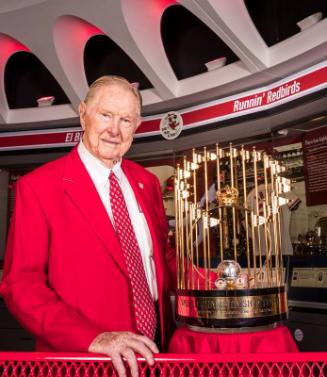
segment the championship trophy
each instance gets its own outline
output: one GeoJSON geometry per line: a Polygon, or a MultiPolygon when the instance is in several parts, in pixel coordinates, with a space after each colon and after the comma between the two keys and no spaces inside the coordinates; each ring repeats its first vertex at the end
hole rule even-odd
{"type": "Polygon", "coordinates": [[[177,275],[176,310],[177,320],[196,330],[221,331],[241,331],[242,328],[270,326],[285,318],[287,313],[287,296],[284,284],[281,242],[281,207],[289,202],[283,195],[290,190],[290,181],[283,176],[284,167],[265,153],[254,149],[236,148],[231,145],[224,149],[216,145],[215,150],[210,150],[205,147],[200,150],[192,150],[177,167],[175,184],[177,275]]]}

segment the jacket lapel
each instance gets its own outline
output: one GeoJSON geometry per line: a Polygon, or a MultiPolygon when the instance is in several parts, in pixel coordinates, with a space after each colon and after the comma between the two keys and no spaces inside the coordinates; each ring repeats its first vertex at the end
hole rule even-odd
{"type": "Polygon", "coordinates": [[[99,239],[120,269],[128,276],[125,262],[121,248],[116,234],[106,210],[89,175],[80,158],[77,151],[76,147],[68,156],[63,178],[63,184],[65,192],[74,203],[89,224],[91,229],[96,233],[99,239]]]}

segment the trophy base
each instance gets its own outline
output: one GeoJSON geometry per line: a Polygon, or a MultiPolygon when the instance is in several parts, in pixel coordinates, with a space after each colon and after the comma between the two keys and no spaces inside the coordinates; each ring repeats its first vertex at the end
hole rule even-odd
{"type": "Polygon", "coordinates": [[[285,287],[281,287],[229,290],[195,290],[181,289],[177,290],[176,299],[176,319],[184,324],[201,328],[214,329],[234,329],[249,328],[273,325],[277,322],[286,319],[287,311],[287,297],[285,287]]]}
{"type": "Polygon", "coordinates": [[[191,330],[196,332],[215,333],[226,333],[230,334],[237,333],[252,333],[266,330],[270,330],[276,328],[277,324],[276,322],[274,323],[263,326],[250,327],[228,328],[216,328],[218,327],[212,328],[204,327],[188,325],[186,326],[191,330]]]}

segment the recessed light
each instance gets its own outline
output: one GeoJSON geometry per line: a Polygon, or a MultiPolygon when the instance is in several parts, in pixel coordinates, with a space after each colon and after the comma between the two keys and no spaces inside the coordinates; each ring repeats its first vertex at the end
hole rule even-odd
{"type": "Polygon", "coordinates": [[[224,66],[226,63],[226,57],[222,57],[215,59],[206,63],[205,64],[206,67],[208,71],[211,71],[224,66]]]}
{"type": "Polygon", "coordinates": [[[309,16],[298,22],[297,23],[298,26],[301,30],[302,31],[307,29],[317,23],[322,19],[322,12],[318,12],[309,16]]]}
{"type": "Polygon", "coordinates": [[[43,96],[45,97],[41,97],[36,100],[38,104],[38,107],[42,107],[51,106],[53,103],[55,99],[55,97],[53,96],[43,96]]]}

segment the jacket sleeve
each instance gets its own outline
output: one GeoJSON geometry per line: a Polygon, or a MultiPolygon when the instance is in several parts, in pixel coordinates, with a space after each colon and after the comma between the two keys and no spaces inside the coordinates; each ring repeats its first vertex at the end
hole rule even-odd
{"type": "Polygon", "coordinates": [[[37,194],[27,180],[23,178],[17,182],[16,191],[16,198],[14,212],[11,220],[5,256],[3,279],[0,291],[6,303],[8,308],[21,324],[32,334],[55,350],[78,352],[86,352],[91,342],[102,330],[94,326],[61,300],[49,284],[47,277],[47,269],[49,253],[50,231],[44,211],[37,194]]]}

